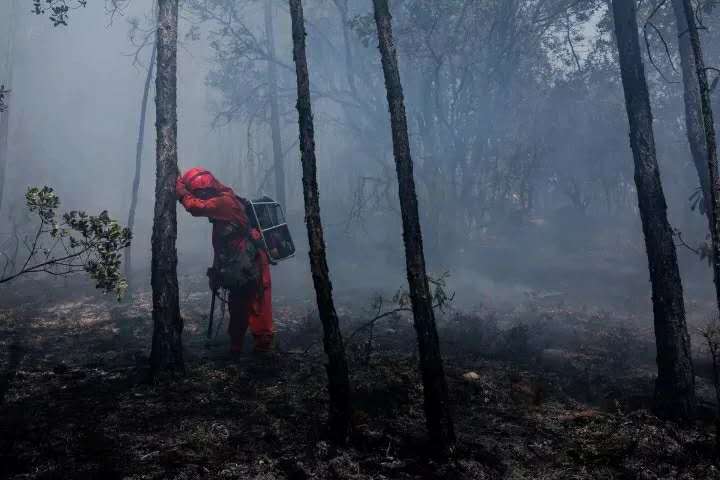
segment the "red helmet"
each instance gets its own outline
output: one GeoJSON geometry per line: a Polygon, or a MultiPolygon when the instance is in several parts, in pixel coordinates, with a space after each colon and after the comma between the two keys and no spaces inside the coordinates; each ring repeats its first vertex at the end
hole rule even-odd
{"type": "Polygon", "coordinates": [[[194,194],[205,191],[212,191],[216,195],[228,192],[232,192],[232,189],[219,182],[209,170],[199,167],[195,167],[187,171],[181,178],[182,183],[184,183],[187,189],[194,194]]]}

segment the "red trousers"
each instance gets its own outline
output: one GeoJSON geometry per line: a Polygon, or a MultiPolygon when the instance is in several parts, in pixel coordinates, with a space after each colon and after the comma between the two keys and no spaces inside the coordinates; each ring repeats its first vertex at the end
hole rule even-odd
{"type": "Polygon", "coordinates": [[[231,338],[231,348],[236,351],[241,351],[246,331],[249,327],[255,339],[256,349],[269,349],[273,334],[271,279],[267,252],[259,251],[258,261],[261,271],[262,289],[258,288],[230,290],[228,300],[230,319],[228,333],[231,338]]]}

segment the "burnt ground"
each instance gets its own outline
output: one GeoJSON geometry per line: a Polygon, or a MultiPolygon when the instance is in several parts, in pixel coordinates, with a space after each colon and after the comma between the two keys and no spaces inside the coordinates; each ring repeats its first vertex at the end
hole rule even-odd
{"type": "MultiPolygon", "coordinates": [[[[146,365],[151,328],[149,291],[137,292],[130,301],[119,304],[78,288],[72,293],[51,291],[45,284],[25,282],[3,299],[0,314],[0,477],[16,479],[310,479],[442,478],[447,479],[705,479],[720,478],[713,456],[714,434],[708,419],[682,426],[663,421],[650,414],[654,348],[648,322],[600,311],[573,308],[540,297],[530,298],[524,306],[501,311],[445,312],[440,327],[459,445],[455,461],[445,464],[435,463],[426,447],[420,380],[417,373],[413,328],[408,318],[394,315],[376,323],[370,345],[368,329],[357,332],[348,342],[354,401],[354,432],[349,446],[337,449],[323,440],[327,396],[319,327],[309,303],[278,304],[279,354],[230,356],[222,334],[208,346],[204,340],[208,296],[197,278],[197,292],[183,294],[187,375],[175,382],[146,383],[146,365]],[[37,302],[37,291],[43,291],[44,303],[37,302]]],[[[347,336],[374,314],[353,306],[339,309],[347,336]]],[[[704,365],[699,365],[699,394],[710,399],[704,365]]]]}

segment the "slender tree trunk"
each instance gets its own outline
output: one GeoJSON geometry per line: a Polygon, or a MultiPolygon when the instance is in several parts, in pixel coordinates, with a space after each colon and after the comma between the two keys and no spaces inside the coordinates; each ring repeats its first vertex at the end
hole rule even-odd
{"type": "Polygon", "coordinates": [[[354,98],[359,99],[359,97],[355,80],[354,59],[350,37],[350,30],[348,14],[348,0],[333,0],[340,15],[340,19],[342,24],[343,44],[345,52],[345,64],[346,78],[351,92],[354,98]]]}
{"type": "Polygon", "coordinates": [[[716,136],[709,87],[699,35],[692,6],[689,0],[682,0],[687,30],[687,34],[680,37],[689,37],[696,70],[695,74],[700,92],[702,130],[705,134],[706,158],[706,171],[708,175],[710,186],[707,205],[709,206],[709,228],[711,235],[713,258],[712,263],[717,305],[720,310],[720,199],[718,199],[718,191],[720,187],[720,181],[718,177],[717,149],[716,136]]]}
{"type": "MultiPolygon", "coordinates": [[[[141,175],[144,138],[148,100],[156,60],[157,42],[153,42],[151,57],[145,82],[141,106],[139,125],[138,138],[136,148],[136,152],[135,171],[132,186],[131,202],[129,210],[127,227],[133,232],[135,219],[141,175]]],[[[130,282],[132,266],[132,244],[125,249],[125,275],[128,282],[130,282]]]]}
{"type": "Polygon", "coordinates": [[[305,27],[301,0],[289,0],[292,23],[293,50],[296,67],[298,96],[297,105],[299,120],[300,136],[299,140],[303,175],[303,190],[310,251],[310,262],[320,318],[323,324],[324,336],[324,347],[328,360],[326,367],[328,375],[330,406],[329,424],[332,438],[337,442],[342,443],[346,440],[350,427],[350,391],[347,365],[342,337],[332,295],[332,289],[327,262],[320,213],[313,120],[310,96],[310,87],[305,45],[305,27]]]}
{"type": "Polygon", "coordinates": [[[423,77],[421,86],[422,109],[419,116],[420,136],[423,148],[423,162],[420,168],[420,178],[424,181],[427,188],[429,201],[432,202],[433,208],[426,212],[428,219],[429,233],[426,229],[425,239],[430,239],[426,245],[430,254],[443,255],[441,223],[443,212],[446,208],[442,190],[444,186],[443,177],[443,172],[438,168],[440,164],[437,160],[437,143],[435,137],[435,123],[434,84],[433,75],[428,74],[423,77]]]}
{"type": "MultiPolygon", "coordinates": [[[[235,184],[239,190],[243,192],[247,191],[245,187],[245,181],[246,175],[245,171],[247,167],[244,165],[242,148],[243,150],[242,142],[237,142],[236,150],[235,154],[236,156],[235,163],[234,161],[236,167],[235,176],[236,179],[235,184]]],[[[235,130],[233,137],[236,141],[241,138],[239,127],[240,126],[236,125],[235,130]]],[[[286,206],[283,207],[287,208],[286,206]]]]}
{"type": "Polygon", "coordinates": [[[651,281],[657,354],[658,376],[656,383],[655,401],[657,413],[666,417],[687,418],[692,415],[695,404],[695,386],[690,341],[686,325],[682,286],[678,268],[676,252],[671,228],[667,218],[667,207],[661,183],[656,154],[650,102],[639,42],[635,0],[614,0],[612,4],[622,79],[630,130],[630,140],[635,166],[635,179],[640,213],[645,239],[651,281]]]}
{"type": "Polygon", "coordinates": [[[684,8],[685,0],[673,0],[673,6],[676,19],[680,57],[683,77],[686,131],[692,157],[698,176],[704,202],[706,216],[710,219],[711,214],[709,201],[710,181],[708,169],[708,157],[701,99],[700,85],[698,81],[696,59],[688,30],[689,26],[684,8]]]}
{"type": "Polygon", "coordinates": [[[406,259],[407,274],[418,341],[424,390],[426,420],[431,439],[445,454],[453,451],[455,440],[454,429],[450,414],[447,386],[436,327],[429,284],[427,279],[412,162],[409,145],[407,122],[403,94],[392,31],[392,21],[387,0],[373,0],[388,101],[390,111],[394,153],[398,180],[406,259]]]}
{"type": "MultiPolygon", "coordinates": [[[[12,108],[12,97],[7,103],[7,109],[0,113],[0,213],[2,210],[4,195],[8,157],[8,146],[10,115],[12,108]]],[[[12,90],[15,44],[15,38],[16,26],[18,19],[16,14],[17,10],[16,0],[12,0],[10,4],[10,14],[8,17],[10,21],[8,36],[9,34],[6,60],[7,76],[5,85],[5,89],[12,90]]],[[[0,81],[0,84],[4,82],[0,81]]]]}
{"type": "Polygon", "coordinates": [[[8,147],[9,125],[9,120],[11,108],[12,108],[11,101],[7,102],[7,108],[4,112],[0,112],[0,213],[2,210],[6,179],[6,175],[8,159],[8,147]]]}
{"type": "Polygon", "coordinates": [[[183,325],[179,309],[176,242],[177,230],[175,182],[178,175],[177,154],[177,129],[176,86],[177,52],[178,0],[158,0],[156,107],[157,150],[156,155],[156,193],[152,241],[152,266],[151,281],[153,293],[153,317],[154,327],[151,357],[151,368],[154,376],[164,372],[180,372],[184,370],[182,351],[182,333],[183,325]]]}
{"type": "MultiPolygon", "coordinates": [[[[275,189],[276,187],[277,201],[287,209],[286,200],[286,187],[282,148],[280,118],[278,100],[277,65],[272,61],[268,61],[268,77],[270,109],[270,121],[274,163],[275,189]]],[[[271,58],[275,58],[275,43],[272,18],[272,0],[266,0],[265,9],[265,25],[268,47],[268,52],[271,58]]]]}

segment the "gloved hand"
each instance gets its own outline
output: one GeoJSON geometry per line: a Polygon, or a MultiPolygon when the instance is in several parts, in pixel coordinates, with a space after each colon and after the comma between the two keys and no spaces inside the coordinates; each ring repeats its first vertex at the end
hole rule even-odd
{"type": "Polygon", "coordinates": [[[189,191],[188,191],[186,186],[182,179],[182,177],[178,177],[176,181],[176,194],[179,201],[183,201],[181,200],[187,195],[189,195],[189,191]]]}
{"type": "Polygon", "coordinates": [[[250,232],[250,238],[252,242],[256,244],[257,248],[265,252],[266,256],[270,265],[275,265],[278,263],[273,260],[273,256],[278,256],[276,248],[267,252],[265,244],[263,241],[263,237],[261,233],[258,229],[252,229],[250,232]]]}

